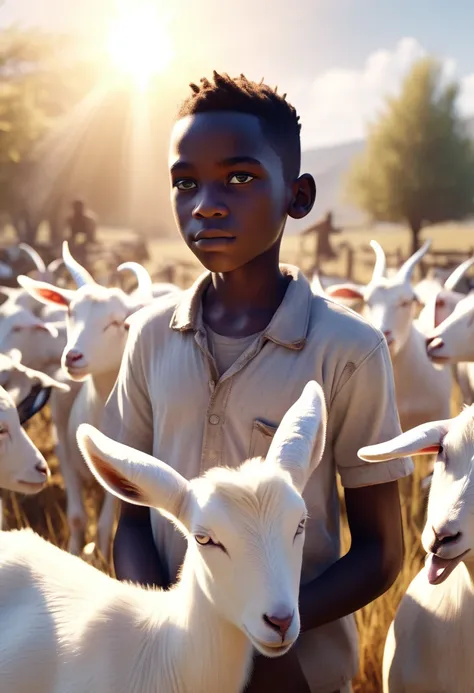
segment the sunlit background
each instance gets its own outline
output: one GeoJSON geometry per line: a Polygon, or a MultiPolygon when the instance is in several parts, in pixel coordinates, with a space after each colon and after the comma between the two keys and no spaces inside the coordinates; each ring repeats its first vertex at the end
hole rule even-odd
{"type": "MultiPolygon", "coordinates": [[[[30,28],[41,44],[41,35],[55,35],[55,50],[41,50],[41,67],[60,73],[55,89],[61,117],[38,147],[42,186],[28,184],[29,206],[57,210],[72,195],[84,195],[104,220],[133,223],[171,234],[173,225],[169,202],[166,160],[167,139],[176,106],[187,93],[187,84],[216,69],[266,80],[283,88],[301,113],[305,164],[319,177],[320,193],[312,219],[338,203],[341,220],[356,224],[361,215],[349,205],[338,201],[340,176],[365,137],[367,123],[376,116],[387,93],[395,93],[411,64],[427,52],[442,59],[447,75],[455,75],[461,85],[459,108],[466,116],[474,115],[474,70],[471,58],[470,19],[474,19],[474,8],[464,1],[448,7],[446,3],[424,0],[414,4],[404,0],[395,4],[373,0],[330,2],[326,0],[269,0],[226,3],[216,0],[170,2],[163,0],[6,0],[0,10],[0,24],[4,27],[30,28]],[[54,64],[53,53],[60,56],[60,69],[54,64]]],[[[30,171],[36,182],[39,173],[30,171]]]]}
{"type": "MultiPolygon", "coordinates": [[[[61,262],[63,240],[68,237],[74,257],[102,284],[132,290],[137,284],[132,272],[116,271],[125,260],[143,263],[155,282],[170,282],[187,289],[203,269],[178,235],[171,210],[167,158],[169,134],[178,105],[189,93],[189,84],[218,71],[264,81],[286,93],[302,118],[303,169],[315,175],[318,199],[308,218],[288,222],[281,249],[282,261],[297,265],[310,280],[317,272],[325,287],[343,282],[345,298],[352,293],[346,282],[362,286],[370,281],[375,263],[371,239],[378,239],[387,257],[387,273],[396,271],[417,246],[429,239],[433,243],[415,272],[429,278],[419,298],[433,295],[455,268],[474,257],[474,3],[470,0],[237,0],[0,0],[0,284],[18,288],[17,275],[40,271],[44,279],[41,262],[54,264],[47,280],[72,287],[75,282],[61,262]],[[71,223],[71,202],[82,197],[90,216],[75,218],[71,223]],[[82,229],[92,228],[91,215],[97,219],[97,235],[90,240],[82,229]],[[24,241],[38,252],[35,261],[17,241],[24,241]]],[[[380,693],[383,646],[387,630],[406,588],[426,557],[419,540],[425,516],[426,496],[421,484],[428,468],[417,461],[414,474],[400,484],[406,555],[401,575],[391,590],[356,615],[360,641],[360,672],[354,683],[354,693],[380,693]]],[[[69,538],[64,478],[55,455],[48,410],[33,418],[29,433],[51,465],[54,479],[35,497],[3,492],[4,517],[10,529],[28,524],[58,545],[66,546],[69,538]]],[[[85,495],[92,531],[100,498],[92,488],[85,495]]],[[[460,411],[461,393],[454,387],[450,404],[453,413],[460,411]]],[[[465,276],[457,288],[465,293],[474,289],[474,277],[465,276]]],[[[90,531],[85,557],[98,561],[90,531]]],[[[406,349],[425,342],[413,338],[406,322],[406,349]]],[[[407,358],[406,350],[399,373],[405,394],[407,358]]],[[[349,546],[350,537],[343,513],[343,546],[349,546]]],[[[19,326],[3,318],[13,335],[19,326]]],[[[97,564],[107,572],[113,567],[101,560],[97,564]]],[[[32,357],[41,352],[33,342],[32,357]]]]}

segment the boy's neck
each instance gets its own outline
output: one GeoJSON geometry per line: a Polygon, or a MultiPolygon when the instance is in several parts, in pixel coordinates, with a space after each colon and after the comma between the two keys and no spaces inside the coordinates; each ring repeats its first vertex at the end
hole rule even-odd
{"type": "Polygon", "coordinates": [[[260,332],[266,328],[282,301],[291,278],[283,275],[279,266],[278,253],[273,252],[271,257],[267,252],[234,271],[220,274],[212,273],[212,283],[203,297],[203,320],[210,328],[222,335],[240,337],[260,332]]]}

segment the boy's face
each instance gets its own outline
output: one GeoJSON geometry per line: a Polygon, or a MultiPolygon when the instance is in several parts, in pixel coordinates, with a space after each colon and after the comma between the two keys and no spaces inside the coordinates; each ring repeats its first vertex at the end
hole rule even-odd
{"type": "Polygon", "coordinates": [[[262,132],[260,121],[255,116],[234,112],[201,113],[181,119],[175,124],[172,134],[169,161],[170,165],[173,209],[181,234],[189,247],[207,269],[214,272],[230,272],[246,264],[278,243],[282,234],[287,215],[304,216],[310,211],[315,197],[306,205],[304,214],[294,213],[294,198],[302,195],[298,181],[285,180],[281,159],[262,132]]]}

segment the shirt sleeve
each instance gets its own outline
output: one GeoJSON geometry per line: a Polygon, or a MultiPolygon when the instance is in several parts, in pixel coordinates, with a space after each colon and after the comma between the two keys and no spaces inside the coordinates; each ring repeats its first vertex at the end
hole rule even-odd
{"type": "Polygon", "coordinates": [[[396,404],[393,372],[388,349],[385,340],[381,340],[358,366],[336,394],[331,407],[330,416],[333,420],[334,459],[344,487],[353,488],[389,482],[409,475],[415,470],[411,458],[407,457],[380,463],[371,463],[360,460],[356,454],[361,447],[386,441],[400,434],[401,428],[396,404]]]}
{"type": "Polygon", "coordinates": [[[104,409],[101,425],[101,431],[112,439],[149,454],[153,453],[153,419],[152,408],[144,365],[145,361],[143,357],[144,340],[139,327],[131,324],[124,353],[118,377],[104,409]]]}

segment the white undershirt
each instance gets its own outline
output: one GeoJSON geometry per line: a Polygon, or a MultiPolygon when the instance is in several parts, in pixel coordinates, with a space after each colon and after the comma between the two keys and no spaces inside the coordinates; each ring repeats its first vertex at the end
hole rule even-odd
{"type": "Polygon", "coordinates": [[[260,333],[256,333],[245,337],[229,337],[218,334],[206,325],[206,329],[210,351],[213,356],[217,366],[219,376],[223,375],[258,337],[260,333]]]}

